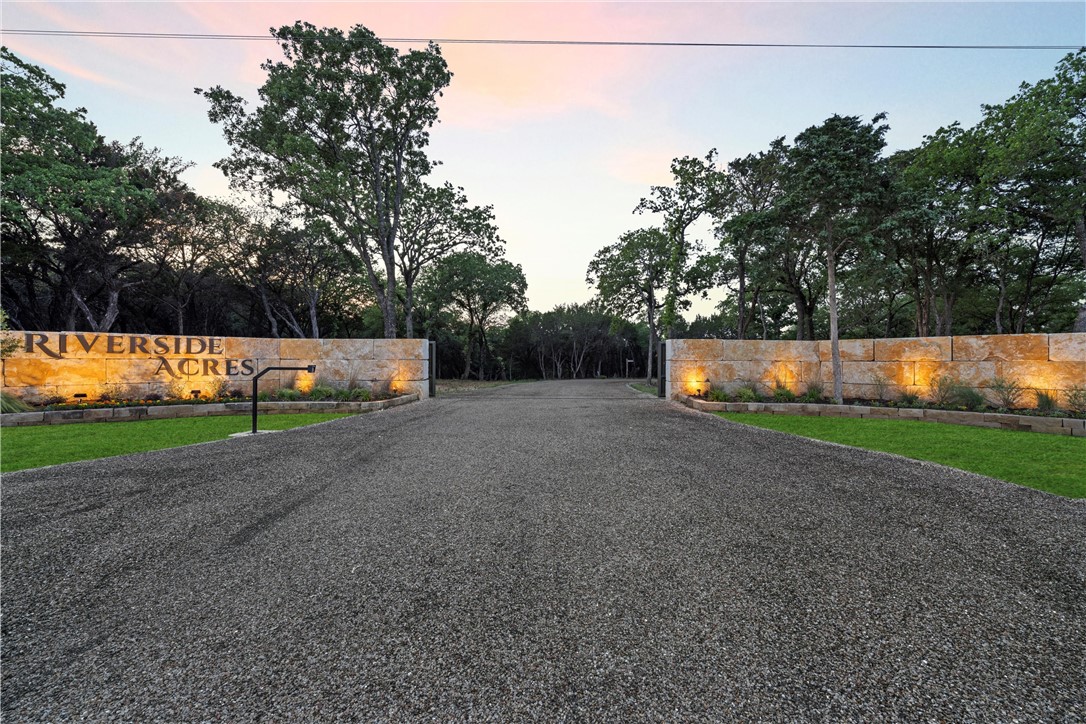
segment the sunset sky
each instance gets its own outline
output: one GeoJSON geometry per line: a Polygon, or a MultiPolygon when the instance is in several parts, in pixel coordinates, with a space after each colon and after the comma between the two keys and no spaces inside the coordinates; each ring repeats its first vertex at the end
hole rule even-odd
{"type": "MultiPolygon", "coordinates": [[[[718,149],[723,161],[764,149],[778,135],[789,138],[835,113],[869,117],[888,112],[890,150],[917,145],[929,133],[956,120],[968,125],[979,119],[981,104],[1002,102],[1021,84],[1051,75],[1064,50],[974,50],[610,47],[445,45],[442,50],[455,77],[441,102],[441,121],[432,134],[430,156],[443,162],[437,177],[464,186],[472,203],[493,205],[510,260],[523,265],[534,310],[591,297],[583,277],[592,254],[627,230],[654,223],[631,212],[651,184],[668,183],[670,159],[718,149]]],[[[1086,2],[983,3],[965,2],[470,3],[5,2],[2,20],[4,29],[124,31],[265,35],[268,29],[299,20],[346,29],[359,22],[383,37],[864,44],[1086,45],[1086,2]]],[[[203,194],[226,195],[227,181],[211,164],[229,153],[219,128],[207,120],[206,103],[192,88],[221,85],[253,100],[262,80],[261,61],[281,56],[272,40],[185,40],[4,36],[3,43],[20,56],[42,66],[67,85],[66,106],[83,106],[108,140],[135,138],[196,163],[186,179],[203,194]]],[[[695,309],[707,314],[713,305],[703,301],[695,309]]]]}

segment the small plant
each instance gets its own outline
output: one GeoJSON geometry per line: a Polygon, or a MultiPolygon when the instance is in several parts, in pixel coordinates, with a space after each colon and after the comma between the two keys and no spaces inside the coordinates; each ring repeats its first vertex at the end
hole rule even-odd
{"type": "Polygon", "coordinates": [[[280,401],[297,401],[301,399],[301,394],[298,390],[291,388],[281,388],[274,393],[275,398],[280,401]]]}
{"type": "Polygon", "coordinates": [[[1036,402],[1036,409],[1039,413],[1046,414],[1050,414],[1058,410],[1058,397],[1043,390],[1035,390],[1036,402]]]}
{"type": "Polygon", "coordinates": [[[942,375],[937,377],[933,377],[929,383],[929,389],[932,402],[936,405],[942,407],[948,406],[952,404],[958,391],[962,386],[958,379],[949,375],[942,375]]]}
{"type": "Polygon", "coordinates": [[[350,390],[349,399],[353,401],[358,401],[367,402],[371,400],[372,396],[369,389],[361,387],[355,387],[350,390]]]}
{"type": "Polygon", "coordinates": [[[232,388],[226,392],[226,396],[232,399],[240,399],[246,396],[245,392],[239,388],[232,388]]]}
{"type": "Polygon", "coordinates": [[[955,391],[953,399],[954,403],[971,411],[980,411],[987,407],[987,400],[983,394],[974,388],[966,386],[958,386],[955,391]]]}
{"type": "Polygon", "coordinates": [[[749,403],[750,402],[756,402],[759,400],[759,396],[753,385],[747,383],[737,388],[735,392],[736,401],[749,403]]]}
{"type": "Polygon", "coordinates": [[[1066,394],[1067,402],[1067,406],[1070,411],[1078,415],[1086,415],[1086,386],[1079,385],[1069,389],[1066,394]]]}
{"type": "Polygon", "coordinates": [[[333,395],[333,399],[337,401],[349,401],[350,399],[351,393],[349,389],[336,389],[333,395]]]}
{"type": "Polygon", "coordinates": [[[1005,409],[1014,409],[1021,406],[1021,402],[1025,389],[1020,385],[1016,379],[1008,379],[1000,377],[996,377],[987,383],[987,387],[992,391],[995,396],[1000,408],[1005,409]]]}
{"type": "Polygon", "coordinates": [[[875,399],[883,401],[888,399],[891,386],[891,381],[884,375],[878,372],[875,372],[870,375],[870,384],[874,387],[875,399]]]}
{"type": "Polygon", "coordinates": [[[218,399],[226,396],[226,392],[228,384],[228,380],[224,377],[215,377],[207,380],[202,383],[204,389],[202,395],[210,399],[218,399]]]}
{"type": "Polygon", "coordinates": [[[820,401],[824,398],[824,388],[821,382],[809,382],[804,393],[799,399],[804,402],[811,403],[816,403],[820,401]]]}
{"type": "Polygon", "coordinates": [[[730,402],[730,397],[724,389],[717,388],[713,388],[708,391],[707,398],[709,402],[730,402]]]}
{"type": "Polygon", "coordinates": [[[312,387],[308,394],[309,399],[314,401],[329,400],[334,397],[336,390],[329,385],[322,383],[318,383],[312,387]]]}
{"type": "Polygon", "coordinates": [[[271,397],[270,393],[266,391],[260,391],[257,395],[258,402],[266,402],[270,401],[271,397]]]}
{"type": "Polygon", "coordinates": [[[169,400],[182,400],[188,398],[190,394],[189,386],[184,380],[178,379],[168,381],[165,385],[165,397],[169,400]]]}
{"type": "Polygon", "coordinates": [[[30,411],[32,409],[30,405],[15,395],[5,392],[0,392],[0,412],[7,413],[13,413],[30,411]]]}
{"type": "Polygon", "coordinates": [[[775,386],[772,392],[772,396],[775,402],[791,403],[796,401],[797,397],[795,393],[786,386],[778,383],[775,386]]]}
{"type": "Polygon", "coordinates": [[[917,393],[904,390],[898,395],[898,404],[904,407],[916,407],[920,405],[920,397],[917,393]]]}
{"type": "Polygon", "coordinates": [[[132,395],[122,384],[106,384],[100,389],[99,400],[103,402],[121,402],[133,399],[132,395]]]}
{"type": "Polygon", "coordinates": [[[143,400],[150,402],[158,402],[163,400],[163,396],[156,393],[152,393],[145,396],[143,400]]]}

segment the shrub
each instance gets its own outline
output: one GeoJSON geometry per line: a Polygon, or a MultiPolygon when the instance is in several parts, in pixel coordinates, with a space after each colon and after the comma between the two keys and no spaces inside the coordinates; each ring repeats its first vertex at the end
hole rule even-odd
{"type": "Polygon", "coordinates": [[[358,401],[367,402],[373,398],[369,389],[360,387],[355,387],[350,390],[349,399],[353,401],[358,401]]]}
{"type": "Polygon", "coordinates": [[[309,399],[317,401],[322,400],[329,400],[334,397],[336,390],[329,385],[323,383],[319,383],[314,385],[308,394],[309,399]]]}
{"type": "Polygon", "coordinates": [[[1066,393],[1068,409],[1076,414],[1081,415],[1086,414],[1086,386],[1079,385],[1071,388],[1066,393]]]}
{"type": "Polygon", "coordinates": [[[99,396],[99,400],[103,402],[119,402],[133,399],[132,395],[123,385],[111,383],[102,385],[99,396]]]}
{"type": "Polygon", "coordinates": [[[178,379],[166,382],[165,389],[165,393],[166,399],[175,400],[179,400],[186,399],[189,395],[190,391],[186,389],[188,386],[184,380],[178,379]]]}
{"type": "Polygon", "coordinates": [[[336,389],[333,395],[333,399],[337,401],[349,401],[351,393],[349,389],[336,389]]]}
{"type": "Polygon", "coordinates": [[[206,380],[201,383],[203,391],[203,396],[209,399],[217,399],[226,396],[228,381],[225,377],[214,377],[206,380]]]}
{"type": "Polygon", "coordinates": [[[730,398],[726,391],[720,388],[711,388],[707,394],[708,401],[715,402],[729,402],[730,398]]]}
{"type": "Polygon", "coordinates": [[[243,398],[247,395],[242,389],[238,388],[232,388],[226,392],[226,396],[232,399],[238,399],[243,398]]]}
{"type": "Polygon", "coordinates": [[[32,409],[30,405],[15,395],[5,392],[0,392],[0,412],[7,413],[13,413],[30,411],[32,409]]]}
{"type": "Polygon", "coordinates": [[[781,386],[779,385],[774,387],[772,395],[775,402],[784,402],[786,403],[795,402],[797,398],[796,394],[786,386],[781,386]]]}
{"type": "Polygon", "coordinates": [[[290,388],[281,388],[274,393],[274,397],[278,400],[283,401],[297,401],[301,399],[301,394],[298,390],[290,388]]]}
{"type": "Polygon", "coordinates": [[[954,402],[956,394],[962,386],[958,379],[949,375],[941,375],[930,380],[929,385],[930,395],[933,403],[941,407],[950,405],[954,402]]]}
{"type": "Polygon", "coordinates": [[[874,387],[875,399],[880,401],[888,399],[888,394],[891,387],[891,381],[884,375],[878,372],[874,372],[870,376],[871,385],[874,387]]]}
{"type": "Polygon", "coordinates": [[[986,384],[995,396],[1000,408],[1007,409],[1014,409],[1020,407],[1021,403],[1021,399],[1025,390],[1016,379],[1007,379],[1000,377],[996,377],[986,384]]]}
{"type": "Polygon", "coordinates": [[[804,402],[813,403],[821,401],[824,397],[824,386],[819,382],[811,382],[807,384],[806,390],[799,399],[804,402]]]}
{"type": "Polygon", "coordinates": [[[958,386],[954,394],[954,403],[972,411],[979,411],[987,407],[987,400],[983,394],[974,388],[966,386],[958,386]]]}
{"type": "Polygon", "coordinates": [[[751,384],[745,384],[736,389],[735,396],[736,400],[740,402],[755,402],[759,400],[759,395],[751,384]]]}
{"type": "Polygon", "coordinates": [[[152,402],[163,401],[163,396],[156,393],[145,395],[144,400],[152,402]]]}
{"type": "Polygon", "coordinates": [[[1035,390],[1036,400],[1036,410],[1041,413],[1046,414],[1055,412],[1058,408],[1058,399],[1056,395],[1053,395],[1041,390],[1035,390]]]}
{"type": "Polygon", "coordinates": [[[266,391],[260,391],[257,395],[257,402],[267,402],[271,400],[271,395],[266,391]]]}
{"type": "Polygon", "coordinates": [[[903,390],[898,397],[898,403],[903,406],[908,407],[917,407],[920,403],[920,396],[916,393],[903,390]]]}

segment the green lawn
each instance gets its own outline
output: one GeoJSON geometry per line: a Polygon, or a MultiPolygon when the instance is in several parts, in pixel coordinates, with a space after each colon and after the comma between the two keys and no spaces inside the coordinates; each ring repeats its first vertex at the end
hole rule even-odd
{"type": "Polygon", "coordinates": [[[716,414],[728,420],[871,450],[893,453],[914,459],[931,461],[1072,498],[1086,498],[1086,439],[1044,434],[901,420],[878,420],[725,412],[716,414]]]}
{"type": "MultiPolygon", "coordinates": [[[[174,447],[228,438],[229,434],[251,430],[251,416],[217,416],[139,421],[135,422],[85,423],[3,428],[0,432],[0,473],[74,461],[94,459],[174,447]]],[[[259,422],[260,430],[282,430],[326,421],[346,416],[342,414],[293,414],[261,415],[259,422]]]]}

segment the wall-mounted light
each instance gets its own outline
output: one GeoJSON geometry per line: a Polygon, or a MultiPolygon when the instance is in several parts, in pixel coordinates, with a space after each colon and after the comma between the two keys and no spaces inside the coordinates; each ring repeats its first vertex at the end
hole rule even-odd
{"type": "Polygon", "coordinates": [[[201,390],[191,390],[191,394],[193,398],[194,399],[198,399],[201,393],[201,390]]]}
{"type": "Polygon", "coordinates": [[[86,398],[88,394],[84,393],[75,393],[73,396],[74,399],[81,400],[86,398]]]}

